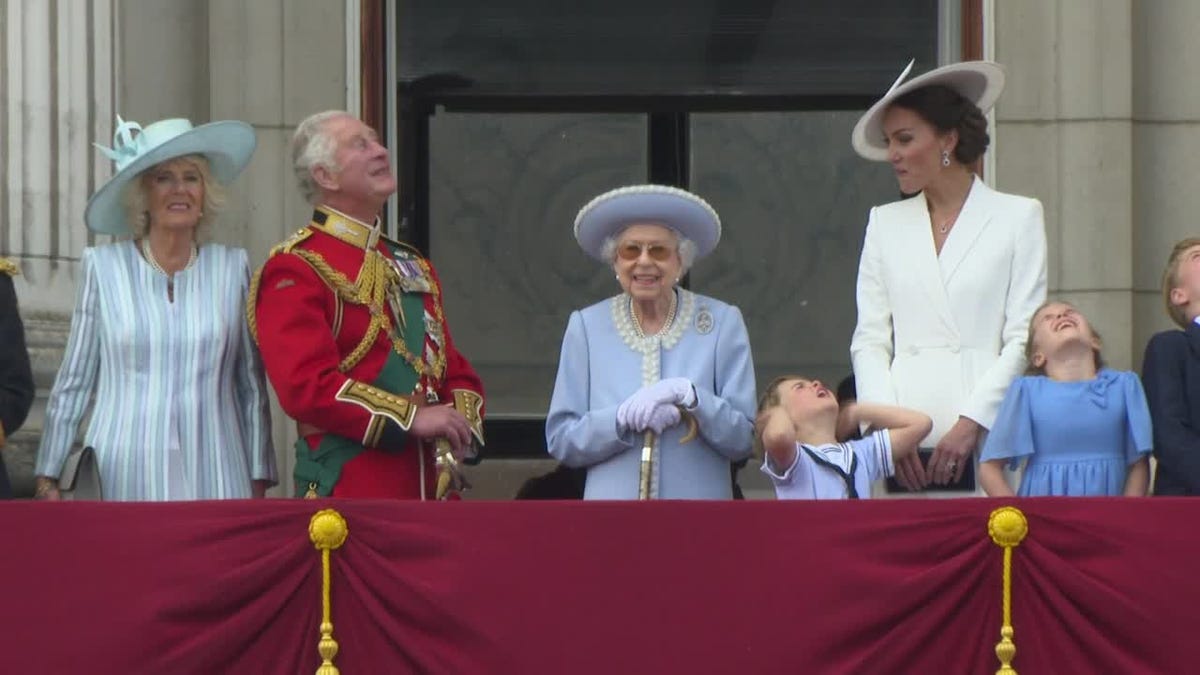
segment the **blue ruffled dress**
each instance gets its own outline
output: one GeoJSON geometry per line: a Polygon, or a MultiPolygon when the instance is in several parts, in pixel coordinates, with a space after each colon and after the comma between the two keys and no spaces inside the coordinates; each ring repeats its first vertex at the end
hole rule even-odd
{"type": "Polygon", "coordinates": [[[1018,496],[1121,496],[1129,467],[1152,451],[1152,430],[1146,397],[1136,373],[1102,369],[1094,380],[1069,382],[1056,381],[1044,376],[1021,376],[1010,386],[982,450],[981,461],[1008,459],[1014,469],[1026,458],[1026,464],[1018,492],[1018,496]]]}

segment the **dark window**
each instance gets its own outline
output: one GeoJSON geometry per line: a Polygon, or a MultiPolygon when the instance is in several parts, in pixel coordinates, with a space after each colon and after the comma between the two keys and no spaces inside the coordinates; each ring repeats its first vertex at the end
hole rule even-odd
{"type": "Polygon", "coordinates": [[[573,215],[588,199],[614,186],[651,181],[691,188],[714,204],[724,220],[724,237],[715,254],[695,267],[686,282],[693,289],[741,306],[747,320],[760,382],[788,370],[835,381],[849,371],[848,343],[854,320],[854,277],[868,207],[897,196],[888,167],[859,159],[849,147],[849,132],[861,111],[881,94],[911,57],[921,71],[936,65],[937,2],[655,0],[559,3],[528,0],[401,0],[398,4],[399,142],[401,161],[401,234],[433,256],[443,280],[448,317],[455,340],[483,377],[488,397],[489,456],[544,456],[544,424],[568,313],[619,292],[610,270],[584,256],[572,238],[573,215]]]}

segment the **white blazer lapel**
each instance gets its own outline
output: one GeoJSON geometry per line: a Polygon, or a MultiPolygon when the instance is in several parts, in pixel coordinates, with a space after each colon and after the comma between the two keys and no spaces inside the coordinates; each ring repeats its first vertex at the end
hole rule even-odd
{"type": "Polygon", "coordinates": [[[949,307],[949,300],[937,254],[925,198],[920,196],[907,200],[903,218],[903,236],[898,239],[906,248],[902,251],[897,251],[896,255],[902,255],[916,261],[915,271],[928,298],[929,303],[949,331],[956,332],[957,328],[949,307]]]}
{"type": "Polygon", "coordinates": [[[976,176],[967,198],[953,228],[947,237],[939,257],[939,262],[943,283],[948,284],[964,259],[986,228],[992,217],[991,205],[993,192],[976,176]]]}

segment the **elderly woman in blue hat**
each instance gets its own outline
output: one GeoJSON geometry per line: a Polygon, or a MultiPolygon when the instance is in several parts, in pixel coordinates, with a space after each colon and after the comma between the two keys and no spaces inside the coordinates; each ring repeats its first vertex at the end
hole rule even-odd
{"type": "Polygon", "coordinates": [[[249,161],[257,142],[252,128],[242,122],[222,121],[195,127],[185,119],[167,119],[144,127],[119,119],[113,149],[99,148],[115,162],[116,174],[89,199],[84,220],[93,232],[120,237],[115,243],[86,248],[81,258],[82,276],[65,355],[50,397],[36,468],[39,498],[57,499],[63,467],[77,465],[66,461],[89,403],[93,410],[83,442],[94,449],[104,500],[172,500],[259,497],[276,481],[275,454],[270,438],[268,397],[259,357],[246,325],[244,311],[250,275],[246,251],[202,241],[201,232],[215,217],[224,200],[223,185],[234,179],[249,161]]]}
{"type": "Polygon", "coordinates": [[[587,254],[612,268],[622,293],[571,314],[563,341],[556,383],[547,420],[548,452],[566,465],[587,468],[584,499],[731,499],[730,463],[748,457],[752,449],[755,384],[749,337],[738,308],[677,286],[694,262],[715,250],[722,231],[718,215],[704,200],[684,190],[654,185],[625,187],[600,195],[582,208],[575,221],[575,237],[587,254]]]}

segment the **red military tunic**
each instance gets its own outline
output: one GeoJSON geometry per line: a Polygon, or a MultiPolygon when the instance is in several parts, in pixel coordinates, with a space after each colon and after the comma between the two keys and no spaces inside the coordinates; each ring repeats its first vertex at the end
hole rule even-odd
{"type": "Polygon", "coordinates": [[[275,248],[254,279],[248,305],[248,320],[259,344],[265,369],[282,407],[300,426],[295,475],[298,493],[317,496],[421,499],[434,496],[436,481],[433,443],[419,441],[408,433],[419,405],[450,401],[466,416],[478,445],[482,445],[483,386],[471,365],[455,348],[443,313],[440,284],[431,264],[412,247],[380,237],[378,230],[327,207],[317,207],[309,225],[275,248]]]}

